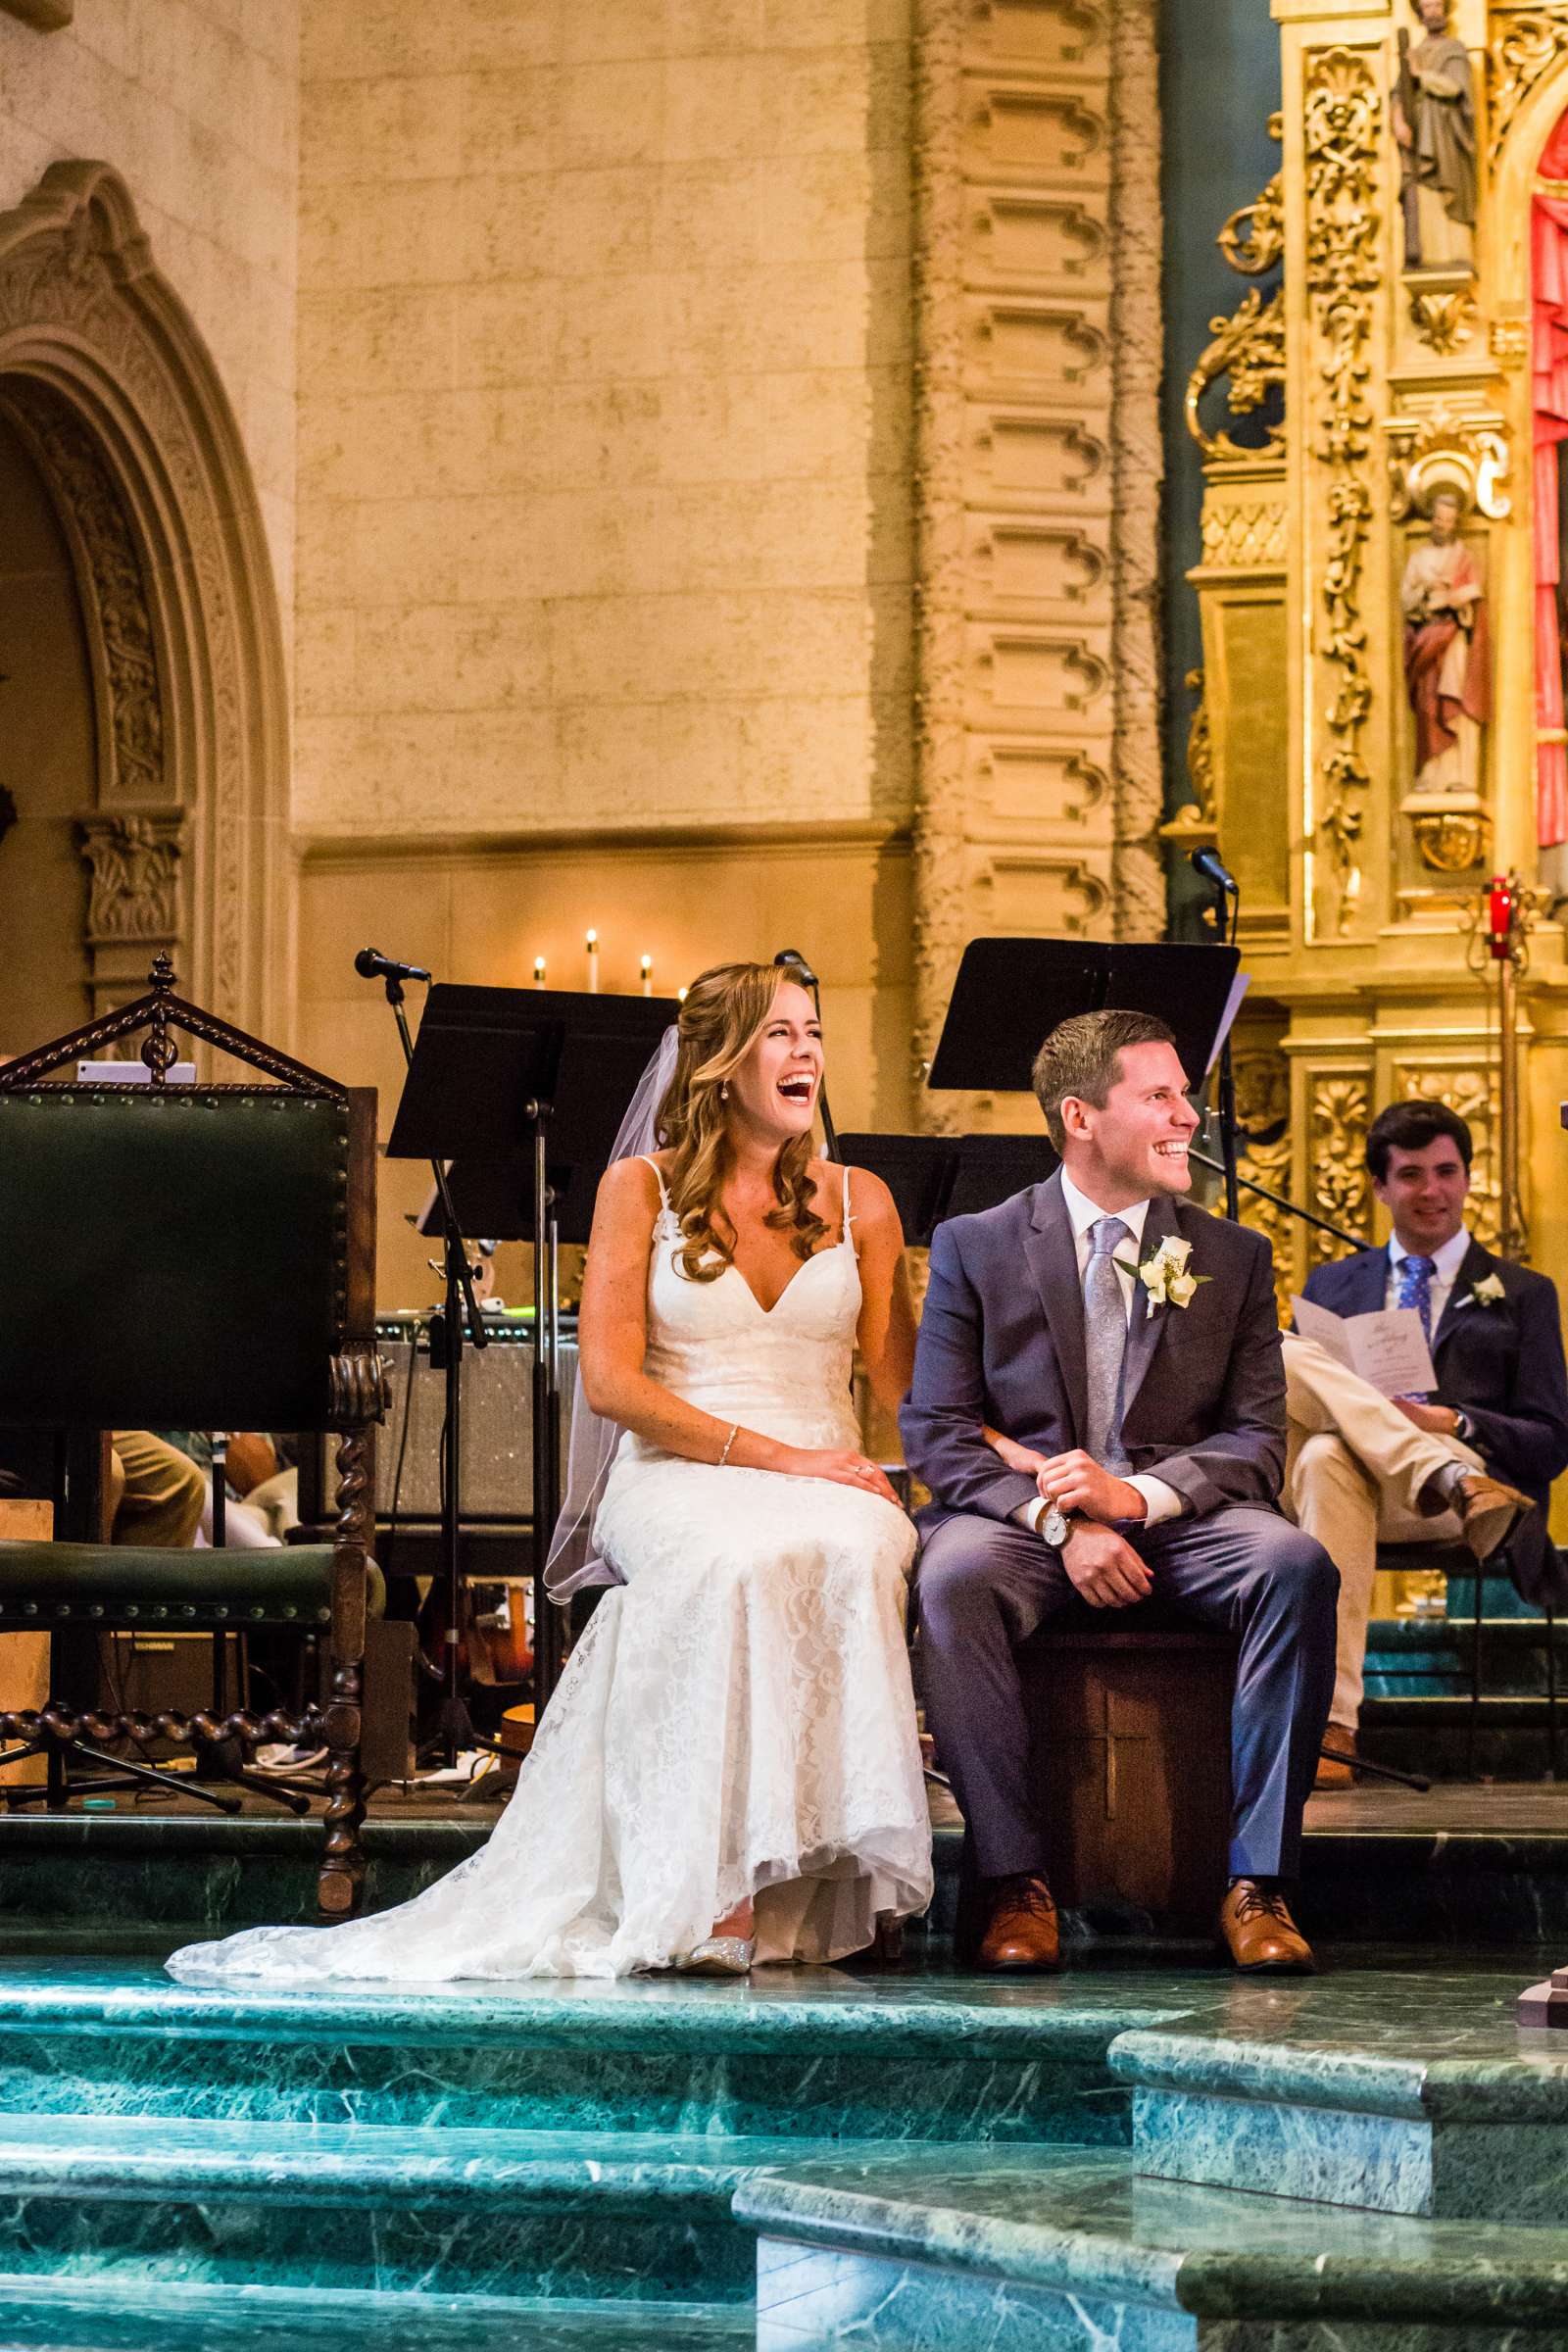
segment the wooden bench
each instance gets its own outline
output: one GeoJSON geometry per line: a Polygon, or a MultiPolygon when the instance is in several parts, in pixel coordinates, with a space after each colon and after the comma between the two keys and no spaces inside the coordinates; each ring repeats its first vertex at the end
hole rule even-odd
{"type": "MultiPolygon", "coordinates": [[[[1230,1718],[1239,1644],[1235,1638],[1147,1606],[1134,1613],[1074,1606],[1057,1614],[1018,1654],[1034,1734],[1031,1768],[1048,1833],[1048,1875],[1057,1903],[1114,1931],[1208,1936],[1224,1896],[1231,1822],[1230,1718]]],[[[957,1939],[960,1958],[971,1955],[981,1925],[966,1838],[957,1939]]]]}

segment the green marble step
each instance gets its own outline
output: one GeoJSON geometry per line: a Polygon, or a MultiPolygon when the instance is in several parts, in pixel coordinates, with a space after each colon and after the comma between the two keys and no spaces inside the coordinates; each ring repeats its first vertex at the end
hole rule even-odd
{"type": "MultiPolygon", "coordinates": [[[[1491,1664],[1484,1675],[1488,1688],[1479,1704],[1473,1767],[1471,1763],[1470,1699],[1467,1690],[1366,1697],[1360,1721],[1361,1745],[1372,1760],[1422,1774],[1437,1782],[1467,1779],[1471,1774],[1506,1782],[1539,1782],[1550,1769],[1550,1713],[1546,1697],[1538,1692],[1494,1691],[1499,1675],[1491,1664]]],[[[1559,1771],[1568,1769],[1568,1676],[1558,1704],[1559,1771]]]]}
{"type": "Polygon", "coordinates": [[[730,2217],[733,2192],[755,2173],[821,2150],[808,2139],[640,2133],[589,2133],[175,2123],[151,2132],[141,2119],[61,2116],[0,2118],[0,2201],[7,2271],[155,2287],[161,2282],[387,2293],[744,2303],[752,2296],[752,2246],[730,2217]]]}
{"type": "Polygon", "coordinates": [[[1444,1953],[1568,1942],[1568,1797],[1565,1790],[1564,1833],[1317,1830],[1305,1838],[1298,1916],[1305,1933],[1326,1945],[1430,1946],[1440,1964],[1444,1953]]]}
{"type": "Polygon", "coordinates": [[[0,2111],[450,2129],[625,2131],[846,2138],[1126,2141],[1129,2100],[1105,2065],[1110,2041],[1131,2024],[1155,2024],[1191,2005],[1191,1987],[1133,1972],[1064,1977],[1042,1986],[948,1975],[858,1977],[837,1970],[766,1972],[751,1983],[676,1979],[265,1991],[177,1985],[154,1960],[64,1956],[0,1959],[0,2111]]]}
{"type": "Polygon", "coordinates": [[[295,2290],[246,2285],[214,2288],[167,2282],[120,2293],[101,2280],[53,2279],[0,2273],[0,2342],[8,2352],[365,2352],[368,2344],[393,2352],[752,2352],[756,2328],[750,2303],[722,2305],[441,2295],[422,2290],[407,2293],[295,2290]]]}
{"type": "MultiPolygon", "coordinates": [[[[72,1925],[141,1933],[170,1925],[215,1935],[252,1924],[314,1924],[321,1834],[319,1818],[151,1814],[129,1808],[103,1814],[0,1813],[0,1928],[72,1925]]],[[[483,1845],[494,1815],[482,1814],[369,1820],[365,1827],[368,1908],[384,1909],[408,1899],[483,1845]]]]}
{"type": "Polygon", "coordinates": [[[1335,2212],[1290,2200],[1137,2180],[1123,2155],[1074,2150],[904,2150],[808,2164],[742,2184],[735,2211],[758,2234],[758,2352],[806,2352],[829,2342],[875,2352],[1545,2352],[1568,2339],[1568,2241],[1556,2230],[1335,2212]]]}
{"type": "Polygon", "coordinates": [[[1134,2092],[1134,2164],[1140,2175],[1370,2209],[1385,2214],[1535,2225],[1561,2231],[1568,2220],[1568,2035],[1517,2028],[1513,2007],[1526,1979],[1519,1969],[1456,1974],[1413,1967],[1312,1980],[1238,1983],[1221,2011],[1127,2032],[1110,2049],[1110,2071],[1134,2092]]]}

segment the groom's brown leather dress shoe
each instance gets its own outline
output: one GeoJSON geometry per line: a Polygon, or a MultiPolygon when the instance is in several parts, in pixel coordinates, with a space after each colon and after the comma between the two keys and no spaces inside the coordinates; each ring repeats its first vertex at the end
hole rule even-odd
{"type": "Polygon", "coordinates": [[[1017,1874],[994,1883],[991,1916],[977,1955],[977,1965],[983,1972],[1046,1973],[1060,1969],[1057,1910],[1044,1878],[1034,1874],[1017,1874]]]}
{"type": "Polygon", "coordinates": [[[1310,1947],[1298,1929],[1282,1894],[1275,1888],[1261,1886],[1251,1880],[1240,1879],[1228,1890],[1219,1917],[1220,1930],[1237,1969],[1243,1973],[1314,1974],[1317,1968],[1310,1947]]]}

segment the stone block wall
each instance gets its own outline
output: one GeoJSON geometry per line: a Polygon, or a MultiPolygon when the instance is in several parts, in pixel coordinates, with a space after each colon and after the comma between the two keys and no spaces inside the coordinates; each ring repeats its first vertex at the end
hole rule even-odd
{"type": "Polygon", "coordinates": [[[263,510],[287,630],[294,555],[295,359],[299,0],[79,0],[69,27],[46,32],[0,12],[0,212],[21,202],[52,161],[71,158],[108,162],[123,174],[159,265],[179,293],[209,346],[239,421],[263,510]]]}
{"type": "Polygon", "coordinates": [[[392,4],[306,11],[303,45],[298,825],[309,836],[484,834],[812,819],[906,822],[909,801],[907,24],[904,0],[626,0],[594,8],[392,4]]]}

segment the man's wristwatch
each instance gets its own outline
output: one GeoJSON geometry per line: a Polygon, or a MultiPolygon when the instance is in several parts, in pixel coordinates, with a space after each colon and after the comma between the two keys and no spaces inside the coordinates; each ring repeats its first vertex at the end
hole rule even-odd
{"type": "Polygon", "coordinates": [[[1453,1408],[1455,1414],[1453,1435],[1463,1443],[1472,1443],[1474,1435],[1474,1427],[1468,1415],[1461,1408],[1453,1408]]]}
{"type": "Polygon", "coordinates": [[[1039,1532],[1044,1542],[1058,1550],[1067,1543],[1071,1521],[1054,1500],[1049,1501],[1038,1523],[1039,1532]]]}

